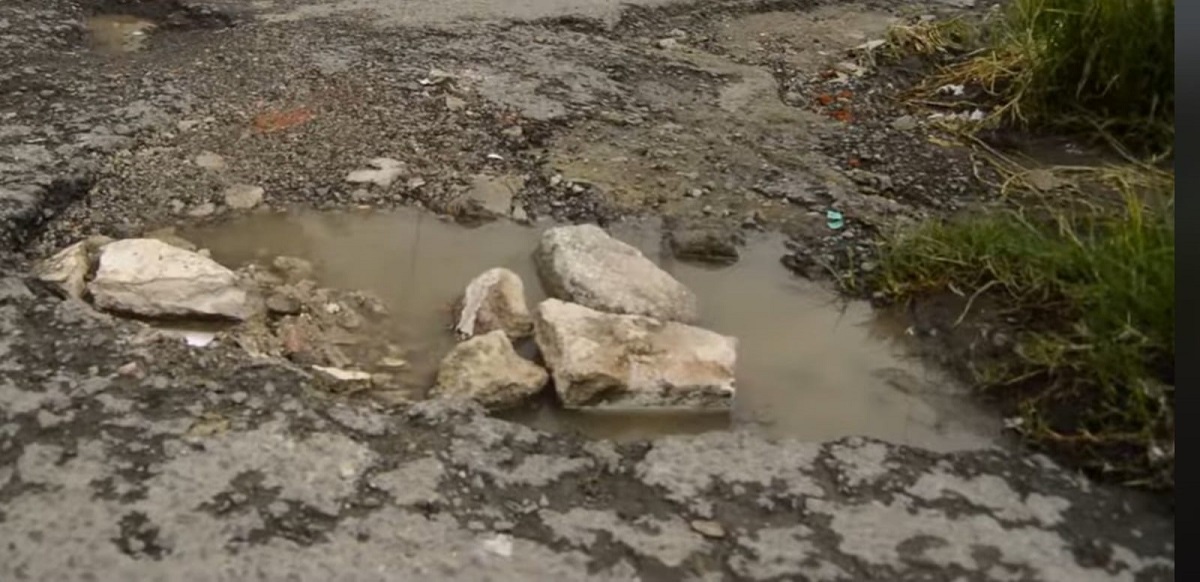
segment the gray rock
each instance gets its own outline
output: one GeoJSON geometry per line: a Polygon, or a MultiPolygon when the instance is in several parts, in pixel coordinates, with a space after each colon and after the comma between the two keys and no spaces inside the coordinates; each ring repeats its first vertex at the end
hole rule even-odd
{"type": "Polygon", "coordinates": [[[551,372],[559,398],[566,407],[614,406],[651,408],[678,407],[701,409],[724,409],[730,406],[735,390],[736,339],[696,327],[639,316],[610,314],[554,299],[549,299],[538,305],[535,316],[536,341],[551,372]]]}
{"type": "Polygon", "coordinates": [[[216,317],[241,320],[251,315],[247,292],[237,286],[237,277],[232,271],[199,254],[181,249],[153,239],[128,239],[110,243],[100,250],[97,274],[88,287],[97,306],[104,309],[151,317],[182,316],[216,317]]]}
{"type": "Polygon", "coordinates": [[[533,333],[533,322],[524,298],[524,284],[518,275],[510,270],[502,268],[495,268],[484,272],[469,283],[465,292],[455,329],[459,336],[467,338],[488,333],[497,329],[503,330],[512,340],[527,337],[533,333]]]}
{"type": "Polygon", "coordinates": [[[443,359],[432,394],[444,398],[473,400],[490,409],[500,409],[513,407],[544,388],[548,380],[546,371],[517,354],[504,331],[498,329],[460,343],[443,359]]]}
{"type": "Polygon", "coordinates": [[[226,205],[237,210],[244,210],[251,209],[257,206],[262,202],[265,191],[262,187],[246,184],[236,184],[225,190],[223,195],[226,205]]]}
{"type": "Polygon", "coordinates": [[[542,282],[551,296],[602,311],[621,314],[642,315],[664,320],[691,322],[699,318],[698,300],[692,291],[657,266],[634,247],[611,237],[595,224],[550,228],[543,233],[535,258],[542,282]]]}

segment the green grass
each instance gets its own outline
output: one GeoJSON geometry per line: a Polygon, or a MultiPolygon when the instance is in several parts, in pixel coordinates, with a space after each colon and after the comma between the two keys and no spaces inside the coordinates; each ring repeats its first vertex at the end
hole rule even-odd
{"type": "Polygon", "coordinates": [[[1011,356],[985,370],[977,380],[997,389],[1020,386],[1025,434],[1047,444],[1085,444],[1090,460],[1119,468],[1124,474],[1145,477],[1148,471],[1166,469],[1150,466],[1144,452],[1154,445],[1173,447],[1173,396],[1161,387],[1173,383],[1174,351],[1174,244],[1173,217],[1170,209],[1149,210],[1132,198],[1123,212],[1069,217],[1044,210],[1038,219],[1030,213],[1006,212],[950,221],[932,222],[893,238],[885,247],[874,286],[901,300],[954,290],[972,299],[985,295],[1010,313],[1019,314],[1022,328],[1011,356]],[[1141,451],[1130,459],[1129,451],[1141,451]]]}
{"type": "Polygon", "coordinates": [[[1010,122],[1070,129],[1098,130],[1145,151],[1159,153],[1172,150],[1174,130],[1174,0],[1010,0],[998,21],[987,26],[982,36],[988,45],[973,58],[947,69],[943,82],[972,82],[982,86],[1000,99],[999,115],[1010,122]]]}

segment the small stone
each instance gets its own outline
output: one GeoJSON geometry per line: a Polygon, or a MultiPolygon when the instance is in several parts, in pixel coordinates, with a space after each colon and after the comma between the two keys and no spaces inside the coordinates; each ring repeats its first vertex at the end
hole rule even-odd
{"type": "Polygon", "coordinates": [[[464,109],[467,105],[467,102],[462,98],[452,95],[446,95],[444,102],[447,109],[451,111],[456,111],[464,109]]]}
{"type": "Polygon", "coordinates": [[[118,368],[117,373],[122,376],[129,377],[140,378],[144,376],[144,374],[139,363],[135,361],[131,361],[118,368]]]}
{"type": "Polygon", "coordinates": [[[206,202],[195,206],[188,211],[188,215],[197,218],[201,218],[210,216],[215,213],[216,209],[215,205],[210,202],[206,202]]]}
{"type": "Polygon", "coordinates": [[[39,280],[54,286],[67,296],[74,298],[82,298],[86,287],[86,279],[93,266],[93,255],[96,250],[106,240],[93,243],[84,240],[65,248],[41,263],[35,269],[35,274],[39,280]]]}
{"type": "Polygon", "coordinates": [[[244,210],[251,209],[258,205],[262,202],[265,191],[262,187],[245,184],[237,184],[225,190],[224,195],[224,199],[227,206],[236,210],[244,210]]]}
{"type": "Polygon", "coordinates": [[[417,177],[409,179],[406,185],[409,190],[415,190],[420,188],[424,186],[426,182],[423,178],[417,177]]]}
{"type": "Polygon", "coordinates": [[[691,528],[705,537],[717,539],[725,537],[726,533],[721,524],[715,521],[707,520],[692,520],[690,523],[691,528]]]}
{"type": "Polygon", "coordinates": [[[506,136],[512,138],[519,138],[523,137],[523,127],[519,126],[514,126],[504,129],[501,133],[506,136]]]}
{"type": "Polygon", "coordinates": [[[511,216],[513,221],[524,224],[530,222],[530,219],[526,211],[522,205],[515,204],[511,216]]]}
{"type": "Polygon", "coordinates": [[[673,38],[663,38],[665,39],[660,39],[655,42],[655,46],[660,49],[666,50],[670,50],[675,49],[679,47],[679,43],[677,39],[673,38]]]}
{"type": "Polygon", "coordinates": [[[301,304],[293,298],[278,293],[270,296],[265,303],[269,312],[281,315],[294,315],[301,312],[301,304]]]}
{"type": "Polygon", "coordinates": [[[238,391],[230,395],[230,400],[234,403],[239,405],[245,402],[250,397],[245,391],[238,391]]]}
{"type": "Polygon", "coordinates": [[[195,165],[206,170],[220,170],[225,168],[226,164],[223,157],[213,152],[203,152],[194,158],[195,165]]]}
{"type": "Polygon", "coordinates": [[[910,131],[916,128],[917,124],[916,120],[912,116],[904,115],[893,120],[892,125],[893,129],[900,131],[910,131]]]}
{"type": "Polygon", "coordinates": [[[389,158],[379,157],[371,160],[367,163],[374,169],[361,169],[350,172],[345,178],[348,183],[369,183],[385,188],[389,186],[398,178],[406,172],[403,162],[389,158]]]}

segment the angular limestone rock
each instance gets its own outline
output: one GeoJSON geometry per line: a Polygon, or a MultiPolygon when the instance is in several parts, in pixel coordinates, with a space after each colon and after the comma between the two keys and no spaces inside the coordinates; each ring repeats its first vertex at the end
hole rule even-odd
{"type": "Polygon", "coordinates": [[[431,394],[437,397],[473,400],[490,409],[500,409],[513,407],[542,390],[548,381],[548,375],[545,370],[517,354],[504,331],[498,329],[459,343],[443,360],[437,376],[437,383],[431,394]]]}
{"type": "Polygon", "coordinates": [[[605,312],[646,316],[669,321],[694,322],[699,316],[698,300],[692,291],[656,265],[634,247],[611,237],[602,229],[593,224],[550,228],[543,233],[535,258],[542,281],[551,296],[605,312]]]}
{"type": "Polygon", "coordinates": [[[82,299],[86,288],[86,280],[94,265],[96,252],[102,246],[113,240],[103,236],[94,236],[69,246],[39,264],[35,269],[35,275],[39,280],[52,285],[70,298],[82,299]]]}
{"type": "Polygon", "coordinates": [[[659,408],[724,409],[730,407],[735,391],[736,339],[696,327],[639,316],[609,314],[550,298],[539,305],[535,313],[536,340],[552,376],[557,394],[565,407],[572,408],[598,406],[659,408]]]}
{"type": "Polygon", "coordinates": [[[250,316],[251,306],[247,293],[239,287],[236,274],[203,255],[175,247],[155,239],[128,239],[109,243],[100,250],[98,270],[88,287],[98,308],[150,317],[212,317],[242,320],[250,316]]]}
{"type": "Polygon", "coordinates": [[[512,339],[526,338],[533,333],[533,321],[525,301],[523,280],[515,273],[505,268],[493,268],[479,275],[469,283],[466,289],[455,327],[460,337],[467,338],[488,333],[497,329],[502,330],[512,339]]]}

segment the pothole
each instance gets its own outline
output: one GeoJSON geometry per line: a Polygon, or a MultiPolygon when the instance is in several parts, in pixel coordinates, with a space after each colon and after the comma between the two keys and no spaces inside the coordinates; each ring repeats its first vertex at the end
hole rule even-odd
{"type": "Polygon", "coordinates": [[[135,52],[141,50],[145,47],[149,34],[158,26],[153,21],[127,14],[101,14],[84,19],[84,27],[87,32],[90,43],[96,50],[111,54],[119,54],[135,52]]]}
{"type": "Polygon", "coordinates": [[[176,0],[107,0],[94,7],[94,12],[83,20],[83,27],[90,45],[99,52],[112,55],[127,54],[146,49],[153,34],[166,30],[182,30],[224,28],[232,24],[232,18],[228,15],[203,6],[190,6],[176,0]]]}
{"type": "MultiPolygon", "coordinates": [[[[778,261],[784,250],[780,239],[767,235],[751,238],[734,265],[717,269],[675,261],[663,248],[660,230],[649,224],[622,224],[609,229],[614,236],[635,246],[697,294],[702,310],[701,327],[738,338],[737,393],[731,413],[567,411],[557,405],[552,390],[505,417],[552,431],[577,431],[592,437],[623,440],[744,427],[814,441],[859,434],[939,450],[971,449],[995,444],[1001,429],[999,420],[975,406],[964,390],[939,372],[924,367],[908,355],[900,325],[859,302],[843,302],[827,289],[790,275],[778,261]]],[[[398,347],[406,364],[403,379],[415,396],[432,386],[440,361],[458,341],[451,330],[453,304],[468,282],[485,270],[504,266],[522,277],[531,307],[545,298],[532,257],[541,230],[502,221],[468,229],[413,210],[383,213],[257,214],[181,232],[182,237],[210,251],[215,260],[232,268],[268,263],[276,256],[296,256],[311,262],[320,287],[368,292],[382,301],[391,315],[370,329],[375,344],[398,347]]],[[[530,339],[517,346],[522,355],[536,357],[537,346],[530,339]]]]}

